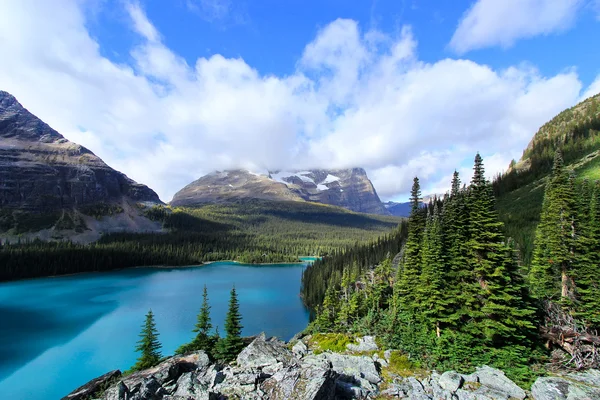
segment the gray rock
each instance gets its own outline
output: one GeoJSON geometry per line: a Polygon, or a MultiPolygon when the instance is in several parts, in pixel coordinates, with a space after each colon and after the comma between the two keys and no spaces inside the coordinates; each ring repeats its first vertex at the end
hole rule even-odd
{"type": "Polygon", "coordinates": [[[509,396],[520,400],[524,399],[526,395],[525,391],[515,384],[515,383],[505,376],[504,372],[497,369],[486,366],[477,368],[476,373],[479,381],[482,385],[486,386],[496,392],[505,393],[509,396]]]}
{"type": "Polygon", "coordinates": [[[189,372],[181,375],[177,382],[177,387],[173,395],[176,399],[178,397],[198,399],[209,399],[209,393],[207,389],[203,387],[196,379],[196,372],[189,372]]]}
{"type": "Polygon", "coordinates": [[[587,400],[600,399],[600,381],[598,381],[600,374],[598,371],[592,370],[587,372],[569,374],[566,379],[562,377],[541,377],[536,380],[531,389],[534,400],[587,400]]]}
{"type": "Polygon", "coordinates": [[[371,358],[364,356],[341,355],[336,353],[324,353],[326,358],[331,364],[333,370],[340,374],[348,375],[357,379],[363,378],[371,383],[376,384],[380,382],[381,380],[375,364],[371,358]]]}
{"type": "Polygon", "coordinates": [[[129,397],[129,391],[126,385],[122,381],[117,384],[111,387],[105,391],[103,398],[105,400],[127,400],[129,397]]]}
{"type": "Polygon", "coordinates": [[[166,393],[159,382],[155,378],[151,376],[144,379],[139,390],[131,398],[131,400],[157,400],[162,399],[162,396],[166,393]]]}
{"type": "Polygon", "coordinates": [[[293,354],[300,358],[306,355],[308,350],[307,346],[301,341],[298,341],[292,348],[292,350],[293,354]]]}
{"type": "Polygon", "coordinates": [[[121,370],[113,370],[99,377],[92,380],[80,387],[76,389],[72,392],[66,396],[61,399],[63,400],[81,400],[93,397],[100,389],[108,383],[116,379],[121,376],[121,370]]]}
{"type": "Polygon", "coordinates": [[[350,343],[346,347],[349,351],[360,352],[367,352],[380,350],[375,341],[375,337],[371,336],[358,337],[357,340],[358,344],[354,344],[350,343]]]}
{"type": "Polygon", "coordinates": [[[292,353],[288,350],[283,342],[275,340],[271,341],[267,341],[263,332],[258,337],[253,340],[251,344],[246,347],[237,357],[237,364],[242,368],[261,368],[281,362],[285,365],[290,364],[294,358],[292,353]]]}
{"type": "Polygon", "coordinates": [[[284,371],[280,372],[262,383],[261,388],[265,399],[276,400],[335,400],[335,395],[337,374],[331,370],[309,366],[305,368],[291,367],[284,371]]]}
{"type": "Polygon", "coordinates": [[[439,379],[439,386],[445,390],[452,392],[452,393],[459,389],[463,383],[463,379],[461,375],[454,371],[448,371],[443,373],[439,379]]]}

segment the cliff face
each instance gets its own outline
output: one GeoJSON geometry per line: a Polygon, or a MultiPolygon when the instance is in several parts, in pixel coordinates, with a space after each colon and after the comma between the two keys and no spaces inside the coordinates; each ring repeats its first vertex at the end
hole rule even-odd
{"type": "Polygon", "coordinates": [[[315,170],[295,172],[276,171],[259,174],[243,170],[216,172],[209,174],[186,186],[176,194],[171,202],[172,206],[192,206],[207,203],[218,203],[250,198],[278,201],[308,201],[331,205],[338,206],[357,212],[388,215],[364,169],[360,168],[336,170],[315,170]]]}
{"type": "Polygon", "coordinates": [[[28,111],[9,93],[0,90],[0,207],[7,209],[15,209],[31,211],[47,211],[103,203],[118,202],[125,198],[135,201],[160,203],[157,194],[146,186],[136,183],[125,175],[111,168],[86,148],[71,142],[28,111]]]}

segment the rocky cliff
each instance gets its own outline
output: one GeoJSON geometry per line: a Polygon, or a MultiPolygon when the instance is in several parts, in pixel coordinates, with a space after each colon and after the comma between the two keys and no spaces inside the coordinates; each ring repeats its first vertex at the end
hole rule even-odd
{"type": "Polygon", "coordinates": [[[192,399],[213,400],[228,399],[263,400],[391,399],[396,398],[426,400],[500,400],[532,398],[536,400],[600,399],[600,371],[593,370],[559,376],[538,378],[528,393],[512,381],[501,371],[484,365],[467,375],[450,370],[441,374],[436,372],[399,370],[392,351],[380,351],[373,337],[358,338],[358,344],[349,344],[345,353],[326,352],[318,354],[312,349],[310,336],[286,343],[260,335],[241,352],[233,364],[212,363],[203,351],[184,356],[170,358],[153,368],[122,377],[120,371],[113,371],[93,380],[69,394],[62,400],[80,400],[92,398],[107,400],[188,400],[192,399]]]}
{"type": "MultiPolygon", "coordinates": [[[[146,186],[135,182],[122,173],[111,168],[89,150],[82,146],[71,142],[27,110],[9,93],[0,90],[0,211],[0,231],[11,229],[15,213],[24,212],[38,216],[42,214],[57,215],[64,211],[86,211],[97,215],[107,210],[120,211],[135,203],[160,203],[157,194],[146,186]]],[[[36,230],[35,224],[30,229],[36,230]]]]}
{"type": "Polygon", "coordinates": [[[308,201],[331,205],[338,206],[357,212],[388,215],[364,169],[360,168],[336,170],[318,170],[287,172],[283,171],[256,173],[244,170],[236,170],[211,173],[191,183],[175,194],[171,202],[172,206],[192,206],[207,203],[218,203],[250,198],[278,201],[308,201]]]}

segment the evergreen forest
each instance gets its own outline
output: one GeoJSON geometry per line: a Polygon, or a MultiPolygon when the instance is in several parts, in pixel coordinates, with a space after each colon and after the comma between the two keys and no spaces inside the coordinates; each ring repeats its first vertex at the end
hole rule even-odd
{"type": "Polygon", "coordinates": [[[337,254],[307,268],[303,276],[303,297],[317,315],[307,330],[314,332],[376,334],[387,348],[401,349],[424,368],[467,371],[472,367],[486,364],[500,368],[517,381],[527,383],[548,366],[577,368],[598,367],[600,276],[598,261],[600,237],[600,184],[577,180],[564,165],[562,153],[557,151],[545,190],[540,223],[537,227],[532,262],[528,265],[522,263],[513,239],[505,236],[505,229],[498,213],[492,183],[486,180],[483,160],[478,154],[475,158],[473,175],[468,186],[461,186],[460,174],[454,173],[450,193],[422,207],[419,179],[415,177],[411,194],[412,211],[407,223],[402,224],[398,232],[374,244],[359,246],[343,254],[337,254]]]}

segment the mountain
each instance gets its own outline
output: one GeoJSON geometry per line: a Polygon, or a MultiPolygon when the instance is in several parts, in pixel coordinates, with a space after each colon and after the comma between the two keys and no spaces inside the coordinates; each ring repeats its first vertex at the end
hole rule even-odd
{"type": "Polygon", "coordinates": [[[574,172],[577,179],[600,180],[600,116],[600,93],[583,101],[571,108],[563,111],[542,126],[534,135],[518,161],[513,161],[506,173],[496,178],[493,185],[497,200],[497,206],[500,217],[504,223],[507,235],[515,239],[523,263],[529,264],[532,252],[535,228],[539,221],[545,185],[552,168],[552,161],[556,150],[561,149],[566,166],[574,172]]]}
{"type": "MultiPolygon", "coordinates": [[[[146,186],[135,182],[122,173],[111,168],[85,147],[71,142],[27,110],[9,93],[0,90],[0,231],[19,233],[53,227],[59,221],[63,228],[85,228],[81,218],[87,214],[98,218],[107,214],[122,214],[126,212],[132,221],[138,216],[135,210],[137,204],[161,204],[158,194],[146,186]],[[66,210],[69,221],[64,220],[66,210]]],[[[127,220],[118,230],[137,230],[136,222],[127,220]]]]}
{"type": "Polygon", "coordinates": [[[174,206],[195,206],[208,203],[217,203],[230,202],[242,199],[258,199],[274,201],[305,201],[314,202],[342,207],[356,212],[385,215],[390,215],[381,202],[371,182],[363,168],[351,169],[297,171],[293,172],[281,171],[256,173],[245,170],[217,171],[204,176],[188,185],[175,194],[170,204],[174,206]]]}

